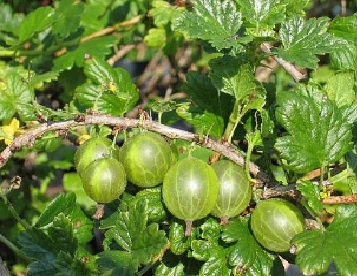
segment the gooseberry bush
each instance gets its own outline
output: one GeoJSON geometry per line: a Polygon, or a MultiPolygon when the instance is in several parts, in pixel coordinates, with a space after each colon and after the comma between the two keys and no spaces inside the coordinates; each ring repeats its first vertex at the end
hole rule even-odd
{"type": "Polygon", "coordinates": [[[322,275],[329,272],[338,275],[357,275],[357,171],[356,124],[357,18],[355,1],[265,0],[151,0],[21,1],[0,1],[0,165],[1,169],[0,210],[0,275],[212,275],[284,275],[287,263],[294,264],[305,275],[322,275]]]}

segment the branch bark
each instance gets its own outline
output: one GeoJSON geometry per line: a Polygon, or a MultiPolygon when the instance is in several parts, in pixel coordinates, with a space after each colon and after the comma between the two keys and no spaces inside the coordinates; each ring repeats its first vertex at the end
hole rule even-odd
{"type": "MultiPolygon", "coordinates": [[[[202,137],[196,134],[186,131],[174,128],[149,120],[140,120],[123,117],[116,117],[104,114],[82,114],[77,116],[76,119],[57,122],[48,122],[27,131],[23,134],[15,138],[12,143],[5,148],[0,154],[0,168],[4,166],[9,159],[11,158],[15,151],[25,146],[32,146],[36,140],[49,131],[64,131],[81,125],[92,124],[103,124],[108,125],[122,129],[133,128],[141,128],[153,131],[161,134],[171,139],[179,138],[185,140],[197,143],[197,144],[210,149],[216,152],[220,153],[240,166],[244,166],[245,162],[243,155],[236,150],[231,144],[222,144],[221,142],[207,136],[202,137]]],[[[271,180],[269,176],[261,170],[258,166],[251,162],[249,163],[250,173],[263,182],[270,182],[271,180]]]]}
{"type": "MultiPolygon", "coordinates": [[[[281,66],[294,78],[295,82],[301,82],[299,81],[307,76],[303,74],[293,65],[293,64],[275,55],[273,57],[276,62],[281,66]]],[[[267,43],[262,43],[261,48],[263,52],[267,53],[271,53],[270,49],[271,47],[272,46],[267,43]]]]}

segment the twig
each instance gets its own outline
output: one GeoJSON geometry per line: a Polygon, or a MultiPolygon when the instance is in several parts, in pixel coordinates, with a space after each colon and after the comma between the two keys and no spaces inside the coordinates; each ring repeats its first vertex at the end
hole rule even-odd
{"type": "Polygon", "coordinates": [[[130,26],[135,24],[139,22],[142,16],[139,15],[127,21],[122,22],[117,24],[113,26],[110,26],[106,28],[95,32],[90,35],[87,36],[80,39],[81,44],[82,43],[86,41],[90,40],[94,38],[100,37],[112,32],[120,28],[130,27],[130,26]]]}
{"type": "Polygon", "coordinates": [[[322,198],[322,203],[325,204],[333,205],[334,204],[353,204],[357,203],[357,195],[352,195],[348,196],[333,196],[327,197],[323,199],[322,198]]]}
{"type": "MultiPolygon", "coordinates": [[[[231,144],[224,144],[214,139],[207,136],[202,137],[193,133],[163,125],[153,121],[145,121],[123,117],[117,117],[101,114],[95,114],[93,115],[78,115],[76,120],[72,120],[49,123],[42,124],[42,125],[33,129],[29,130],[24,134],[15,138],[12,143],[5,148],[0,154],[0,168],[4,166],[18,148],[19,149],[24,146],[29,146],[33,145],[35,139],[39,138],[47,132],[57,130],[67,130],[81,125],[90,124],[104,124],[118,127],[122,129],[139,127],[159,133],[169,138],[173,139],[178,138],[196,143],[202,146],[210,149],[216,152],[222,153],[225,157],[244,167],[245,162],[244,158],[231,144]]],[[[249,166],[250,172],[259,179],[265,182],[270,182],[271,180],[269,176],[261,170],[258,166],[251,162],[249,166]]]]}
{"type": "Polygon", "coordinates": [[[265,188],[261,194],[260,196],[263,200],[264,199],[275,197],[288,196],[294,198],[296,197],[298,192],[295,188],[295,184],[290,184],[286,186],[279,186],[272,188],[265,188]]]}
{"type": "MultiPolygon", "coordinates": [[[[273,57],[276,62],[280,64],[294,79],[297,83],[302,79],[306,77],[306,75],[302,74],[292,63],[288,62],[281,58],[275,55],[273,57]]],[[[267,43],[262,43],[261,48],[263,52],[267,53],[271,53],[270,49],[271,47],[272,46],[267,43]]]]}
{"type": "Polygon", "coordinates": [[[106,61],[112,66],[114,66],[112,65],[123,57],[123,56],[137,46],[133,45],[124,45],[124,46],[120,48],[120,50],[116,53],[109,59],[106,61]]]}

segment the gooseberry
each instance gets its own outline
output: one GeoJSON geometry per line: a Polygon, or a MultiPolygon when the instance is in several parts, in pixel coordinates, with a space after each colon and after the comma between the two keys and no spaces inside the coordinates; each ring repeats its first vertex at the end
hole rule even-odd
{"type": "Polygon", "coordinates": [[[172,163],[172,155],[170,146],[163,137],[155,133],[146,131],[147,132],[142,132],[127,140],[121,149],[121,157],[120,159],[123,163],[128,180],[140,187],[147,188],[155,186],[163,181],[165,175],[172,163]]]}
{"type": "Polygon", "coordinates": [[[210,213],[216,202],[218,194],[218,179],[213,169],[206,162],[195,158],[189,157],[179,161],[169,169],[164,179],[162,188],[164,204],[173,215],[178,218],[186,221],[186,235],[189,235],[192,221],[206,217],[210,213]]]}
{"type": "Polygon", "coordinates": [[[89,164],[95,160],[102,158],[108,157],[112,157],[118,159],[119,157],[119,148],[116,144],[112,149],[112,142],[109,138],[101,137],[95,137],[97,138],[92,138],[86,141],[86,142],[79,146],[77,151],[75,155],[74,162],[76,168],[79,175],[82,176],[85,169],[89,164]]]}
{"type": "Polygon", "coordinates": [[[303,231],[305,223],[302,214],[296,206],[283,199],[267,199],[257,204],[256,208],[251,217],[251,221],[250,222],[252,230],[256,239],[261,245],[269,250],[277,252],[284,252],[290,250],[290,242],[293,237],[303,231]]]}
{"type": "Polygon", "coordinates": [[[240,166],[229,160],[219,160],[212,165],[212,167],[215,171],[217,175],[218,179],[218,185],[219,189],[218,196],[216,203],[211,213],[213,215],[224,220],[236,216],[244,210],[249,204],[251,197],[251,188],[249,180],[243,168],[240,166]]]}
{"type": "Polygon", "coordinates": [[[126,178],[125,171],[123,166],[117,159],[111,158],[102,158],[94,161],[89,164],[85,169],[83,173],[81,178],[84,190],[88,196],[98,203],[108,203],[119,197],[124,191],[126,184],[126,178]]]}

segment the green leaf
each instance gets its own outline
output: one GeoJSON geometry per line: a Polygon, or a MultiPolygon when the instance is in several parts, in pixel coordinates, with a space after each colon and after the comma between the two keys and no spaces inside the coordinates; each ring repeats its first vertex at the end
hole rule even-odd
{"type": "Polygon", "coordinates": [[[54,71],[58,71],[69,70],[75,65],[82,68],[85,64],[85,56],[89,54],[89,55],[97,57],[99,59],[103,59],[112,52],[112,47],[117,44],[117,38],[113,36],[107,36],[95,38],[79,44],[79,46],[73,49],[69,49],[66,53],[57,58],[53,61],[54,65],[52,69],[54,71]]]}
{"type": "Polygon", "coordinates": [[[206,240],[211,241],[218,241],[218,240],[220,237],[222,227],[218,222],[217,220],[212,218],[208,218],[201,226],[202,232],[201,237],[206,240]]]}
{"type": "Polygon", "coordinates": [[[14,34],[17,34],[20,27],[21,23],[25,16],[22,14],[14,14],[11,6],[5,3],[0,3],[0,38],[8,38],[7,33],[10,32],[14,34]]]}
{"type": "Polygon", "coordinates": [[[81,105],[87,108],[93,108],[94,111],[99,111],[103,113],[109,113],[109,114],[122,116],[134,107],[138,99],[138,94],[137,89],[134,83],[132,83],[130,76],[124,69],[118,68],[113,68],[104,61],[94,58],[92,58],[86,65],[84,71],[89,80],[84,84],[77,88],[77,92],[75,95],[81,105]]]}
{"type": "Polygon", "coordinates": [[[250,23],[248,31],[256,36],[273,36],[273,29],[275,24],[279,23],[283,20],[285,16],[285,12],[288,1],[274,0],[244,0],[238,2],[242,13],[244,18],[250,23]]]}
{"type": "Polygon", "coordinates": [[[210,41],[208,42],[219,51],[225,48],[229,48],[233,47],[237,50],[240,49],[239,38],[235,37],[242,24],[242,15],[238,10],[235,1],[225,0],[198,0],[194,2],[194,12],[185,11],[175,20],[175,28],[180,31],[187,33],[190,38],[197,38],[210,41]]]}
{"type": "Polygon", "coordinates": [[[224,127],[224,123],[223,118],[207,111],[208,110],[203,110],[199,107],[190,105],[190,103],[184,103],[179,105],[176,109],[177,114],[184,119],[194,127],[196,132],[200,135],[209,135],[215,137],[221,137],[223,133],[224,127]]]}
{"type": "Polygon", "coordinates": [[[296,263],[299,267],[302,273],[309,275],[314,274],[321,274],[327,272],[329,265],[333,262],[339,275],[356,275],[357,271],[357,235],[355,230],[357,226],[357,213],[356,206],[344,206],[342,205],[337,208],[337,214],[335,219],[332,223],[326,230],[320,229],[305,231],[294,237],[292,241],[297,246],[297,252],[296,263]]]}
{"type": "Polygon", "coordinates": [[[57,80],[58,76],[58,72],[54,72],[50,71],[43,74],[37,74],[31,77],[29,83],[29,87],[31,87],[33,89],[38,89],[43,88],[44,84],[45,83],[49,83],[55,80],[57,80]]]}
{"type": "Polygon", "coordinates": [[[149,222],[154,221],[158,222],[165,219],[167,215],[166,208],[164,205],[162,198],[162,190],[160,185],[159,187],[144,189],[138,192],[136,195],[135,200],[134,198],[133,203],[134,205],[136,201],[142,200],[140,199],[145,199],[147,203],[147,210],[148,220],[149,222]]]}
{"type": "Polygon", "coordinates": [[[21,251],[27,256],[31,258],[39,260],[43,259],[44,262],[48,262],[49,258],[53,263],[55,258],[55,254],[60,251],[60,245],[55,243],[50,237],[40,230],[36,228],[33,228],[28,230],[20,232],[19,239],[19,243],[21,246],[21,251]]]}
{"type": "Polygon", "coordinates": [[[155,272],[155,276],[164,276],[162,275],[169,276],[183,276],[185,275],[184,270],[184,265],[181,263],[179,263],[175,266],[168,266],[163,263],[162,263],[156,268],[155,272]]]}
{"type": "Polygon", "coordinates": [[[316,67],[319,60],[315,55],[329,53],[348,43],[345,40],[334,37],[326,31],[330,20],[326,17],[310,18],[306,23],[302,17],[294,16],[290,20],[283,22],[279,33],[284,48],[276,48],[272,50],[282,58],[288,61],[292,62],[301,67],[314,68],[316,67]]]}
{"type": "Polygon", "coordinates": [[[272,275],[272,271],[274,264],[274,260],[276,256],[267,252],[259,245],[250,231],[247,219],[236,218],[227,226],[223,227],[222,240],[226,243],[231,245],[231,251],[229,257],[229,264],[236,267],[233,269],[236,271],[246,270],[246,275],[272,275]]]}
{"type": "Polygon", "coordinates": [[[104,245],[107,249],[113,240],[124,250],[128,252],[142,264],[147,264],[159,257],[168,246],[168,241],[163,230],[158,230],[158,223],[152,223],[148,225],[147,208],[147,203],[145,199],[140,199],[132,205],[131,204],[128,212],[117,212],[107,219],[101,222],[101,227],[109,228],[105,233],[104,245]]]}
{"type": "Polygon", "coordinates": [[[74,237],[72,223],[70,219],[66,217],[64,213],[61,213],[54,217],[51,224],[48,228],[48,235],[50,236],[54,243],[58,244],[61,250],[73,256],[78,246],[78,242],[76,238],[74,237]]]}
{"type": "Polygon", "coordinates": [[[0,120],[9,120],[18,111],[21,118],[25,117],[27,111],[31,111],[28,113],[33,113],[33,105],[26,105],[34,100],[34,93],[16,72],[10,72],[6,76],[4,82],[5,86],[5,90],[0,91],[0,120]]]}
{"type": "Polygon", "coordinates": [[[137,271],[137,267],[139,266],[138,260],[131,253],[123,251],[113,250],[109,250],[98,253],[98,258],[97,262],[98,266],[105,270],[112,272],[110,275],[115,275],[130,276],[134,275],[137,271]]]}
{"type": "Polygon", "coordinates": [[[352,69],[356,71],[357,69],[357,47],[354,45],[348,44],[346,45],[341,45],[341,47],[330,53],[330,63],[333,68],[341,69],[343,70],[352,69]]]}
{"type": "Polygon", "coordinates": [[[74,209],[68,216],[72,223],[73,227],[73,236],[77,239],[79,244],[85,244],[89,242],[93,239],[93,221],[87,217],[85,213],[81,210],[80,206],[76,205],[74,209]]]}
{"type": "Polygon", "coordinates": [[[56,22],[52,25],[52,33],[56,34],[62,39],[66,38],[72,33],[76,32],[80,26],[80,22],[81,16],[84,10],[84,5],[79,2],[74,2],[71,0],[61,0],[59,4],[55,11],[54,17],[56,18],[56,22]]]}
{"type": "Polygon", "coordinates": [[[252,93],[257,87],[253,70],[248,63],[244,63],[244,59],[242,62],[242,57],[223,56],[225,57],[214,59],[209,63],[212,70],[210,77],[214,86],[220,91],[229,94],[239,101],[247,100],[252,93]]]}
{"type": "Polygon", "coordinates": [[[354,88],[355,82],[354,73],[350,72],[344,73],[339,73],[332,76],[328,78],[325,88],[329,99],[335,101],[336,105],[340,107],[346,105],[351,105],[355,102],[356,98],[356,92],[354,88]]]}
{"type": "Polygon", "coordinates": [[[172,5],[167,1],[159,0],[153,0],[151,4],[152,8],[149,10],[149,14],[153,17],[154,23],[158,27],[166,25],[175,19],[181,12],[182,8],[181,9],[172,5]]]}
{"type": "Polygon", "coordinates": [[[185,225],[181,222],[173,221],[170,226],[169,235],[170,249],[173,253],[177,255],[181,255],[190,248],[191,235],[190,237],[186,237],[184,231],[185,233],[185,225]]]}
{"type": "Polygon", "coordinates": [[[221,137],[224,129],[224,124],[223,119],[226,119],[229,115],[229,107],[231,104],[231,98],[227,95],[219,95],[217,89],[213,86],[211,81],[208,77],[193,71],[190,71],[186,76],[186,83],[182,86],[182,90],[188,94],[193,101],[193,103],[188,104],[184,103],[180,105],[176,110],[178,114],[193,125],[198,133],[211,135],[215,137],[221,137]]]}
{"type": "Polygon", "coordinates": [[[342,109],[338,108],[335,103],[329,100],[325,100],[322,94],[317,91],[308,92],[303,89],[288,93],[286,92],[279,94],[277,99],[278,107],[276,110],[276,118],[288,132],[289,134],[277,139],[275,146],[283,158],[289,161],[289,167],[298,173],[305,173],[338,160],[351,148],[352,128],[348,118],[345,114],[342,109]]]}
{"type": "Polygon", "coordinates": [[[68,194],[62,194],[57,197],[50,202],[46,207],[47,208],[43,211],[35,224],[35,227],[44,227],[51,223],[52,223],[54,218],[61,213],[68,214],[72,212],[76,205],[76,198],[75,194],[71,193],[66,193],[68,194]]]}
{"type": "Polygon", "coordinates": [[[331,23],[329,27],[329,32],[333,34],[336,38],[337,37],[344,39],[348,41],[348,45],[341,45],[341,47],[332,52],[330,56],[330,62],[333,67],[340,69],[350,69],[357,70],[357,34],[356,36],[357,28],[357,14],[353,14],[355,15],[344,17],[336,16],[331,23]]]}
{"type": "Polygon", "coordinates": [[[303,205],[314,215],[322,213],[323,209],[323,206],[321,202],[320,191],[319,187],[315,184],[310,181],[302,181],[302,182],[296,184],[296,189],[300,191],[302,196],[305,198],[302,202],[303,205]]]}
{"type": "Polygon", "coordinates": [[[69,192],[73,192],[76,196],[78,204],[82,205],[87,209],[96,205],[96,201],[95,203],[91,198],[87,196],[83,188],[83,185],[79,176],[78,173],[65,173],[63,177],[63,183],[65,191],[69,192]]]}
{"type": "Polygon", "coordinates": [[[148,34],[144,37],[144,42],[147,46],[152,47],[161,48],[165,46],[166,40],[166,34],[165,29],[159,28],[153,28],[151,29],[150,29],[148,34]]]}
{"type": "Polygon", "coordinates": [[[54,13],[54,9],[51,7],[46,6],[48,7],[42,7],[38,8],[26,16],[22,22],[20,27],[19,34],[19,38],[20,42],[24,42],[32,37],[35,33],[43,31],[50,27],[55,21],[54,13]]]}
{"type": "Polygon", "coordinates": [[[356,45],[357,45],[357,15],[355,12],[355,14],[345,17],[338,16],[334,17],[334,18],[329,27],[329,32],[338,37],[343,38],[352,42],[356,45]]]}

